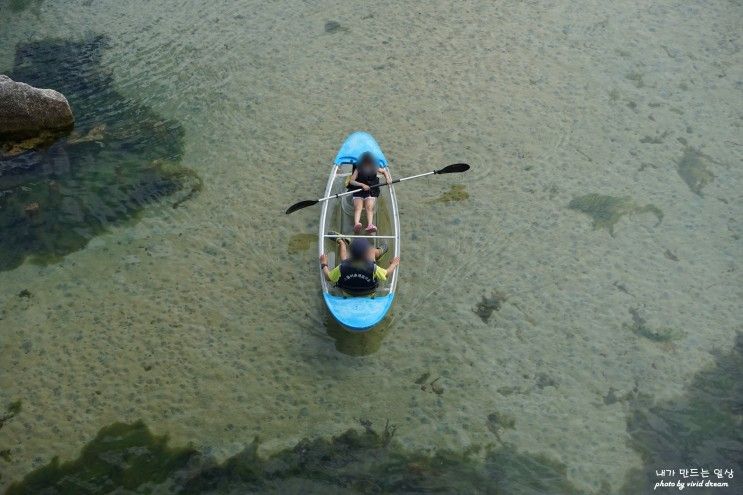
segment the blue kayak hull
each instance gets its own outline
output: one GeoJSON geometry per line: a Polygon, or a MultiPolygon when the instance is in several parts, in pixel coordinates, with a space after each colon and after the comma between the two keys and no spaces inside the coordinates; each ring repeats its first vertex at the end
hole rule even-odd
{"type": "Polygon", "coordinates": [[[337,154],[334,161],[336,165],[351,163],[356,164],[361,154],[365,152],[371,152],[378,162],[380,167],[387,167],[387,161],[380,147],[376,141],[369,133],[358,131],[349,135],[342,145],[337,154]]]}
{"type": "Polygon", "coordinates": [[[324,293],[324,298],[329,311],[336,321],[348,330],[356,332],[361,332],[370,330],[382,321],[387,314],[392,305],[394,297],[394,293],[376,297],[361,297],[339,296],[324,293]]]}

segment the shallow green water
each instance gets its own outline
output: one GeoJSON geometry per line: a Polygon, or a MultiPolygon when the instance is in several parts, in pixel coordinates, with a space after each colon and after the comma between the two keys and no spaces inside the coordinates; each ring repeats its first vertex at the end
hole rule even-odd
{"type": "Polygon", "coordinates": [[[78,119],[77,130],[42,153],[3,158],[0,174],[0,254],[0,490],[29,494],[66,473],[95,494],[117,488],[198,491],[411,491],[518,493],[650,493],[659,467],[736,468],[735,493],[742,466],[740,371],[741,229],[741,6],[736,2],[460,2],[434,1],[412,7],[395,2],[25,2],[0,0],[0,73],[66,92],[78,119]],[[465,175],[428,178],[398,187],[403,232],[400,292],[390,320],[366,335],[350,335],[331,321],[319,296],[315,237],[319,209],[283,215],[288,204],[320,195],[335,152],[346,134],[360,128],[376,136],[399,177],[465,160],[474,167],[465,175]],[[131,460],[122,474],[119,458],[131,460]]]}

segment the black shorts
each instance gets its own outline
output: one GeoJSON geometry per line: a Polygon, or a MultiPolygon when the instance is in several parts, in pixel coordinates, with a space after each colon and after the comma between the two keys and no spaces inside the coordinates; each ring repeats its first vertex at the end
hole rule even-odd
{"type": "MultiPolygon", "coordinates": [[[[376,187],[366,191],[362,190],[353,194],[353,198],[365,198],[372,197],[376,198],[379,197],[380,191],[380,187],[376,187]]],[[[349,185],[348,188],[350,190],[360,189],[356,186],[349,185]]],[[[371,186],[380,184],[378,178],[374,184],[366,184],[371,186]]]]}
{"type": "MultiPolygon", "coordinates": [[[[352,195],[355,198],[364,198],[372,197],[376,198],[379,197],[380,191],[379,187],[371,189],[368,191],[364,191],[364,190],[357,192],[352,195]]],[[[355,186],[353,189],[357,189],[355,186]]]]}

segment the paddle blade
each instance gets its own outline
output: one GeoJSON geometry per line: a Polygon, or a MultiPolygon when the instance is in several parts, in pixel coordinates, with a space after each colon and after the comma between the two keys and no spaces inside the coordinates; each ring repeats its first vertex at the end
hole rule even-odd
{"type": "Polygon", "coordinates": [[[459,163],[455,164],[451,164],[439,170],[435,171],[435,174],[459,173],[469,170],[470,166],[465,163],[459,163]]]}
{"type": "Polygon", "coordinates": [[[318,203],[320,201],[314,200],[305,200],[294,204],[287,209],[285,213],[288,215],[296,211],[313,205],[318,203]]]}

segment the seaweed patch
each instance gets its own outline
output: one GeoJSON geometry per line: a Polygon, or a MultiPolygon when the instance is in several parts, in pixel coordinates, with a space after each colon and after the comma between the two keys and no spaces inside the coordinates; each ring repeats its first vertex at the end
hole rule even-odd
{"type": "Polygon", "coordinates": [[[656,227],[662,222],[664,216],[662,210],[653,204],[649,204],[642,206],[637,205],[630,197],[617,197],[593,193],[578,197],[570,201],[568,208],[575,210],[588,215],[593,219],[593,229],[604,229],[608,230],[611,236],[614,237],[614,227],[621,218],[626,215],[649,213],[654,215],[657,219],[656,227]]]}
{"type": "Polygon", "coordinates": [[[300,233],[292,236],[289,240],[287,250],[289,254],[297,254],[310,249],[313,244],[317,241],[317,236],[314,234],[300,233]]]}
{"type": "Polygon", "coordinates": [[[628,329],[638,336],[643,337],[656,342],[667,342],[682,337],[683,333],[667,327],[657,328],[651,328],[636,308],[630,308],[629,311],[632,318],[632,324],[623,324],[624,328],[628,329]]]}
{"type": "MultiPolygon", "coordinates": [[[[360,420],[363,430],[350,429],[334,438],[304,439],[295,445],[267,457],[258,456],[259,442],[257,438],[240,452],[221,463],[189,446],[170,447],[166,436],[154,436],[142,422],[130,424],[116,423],[102,429],[94,439],[84,447],[78,458],[64,463],[55,458],[46,465],[38,468],[8,488],[6,495],[49,493],[82,493],[109,493],[116,492],[201,494],[206,493],[296,493],[299,486],[302,493],[497,493],[524,494],[531,493],[578,494],[583,493],[568,481],[565,465],[544,456],[519,452],[512,446],[488,447],[484,456],[477,455],[483,448],[477,447],[460,452],[448,450],[418,451],[406,449],[393,439],[396,428],[387,421],[382,432],[376,432],[370,420],[360,420]]],[[[487,420],[496,428],[512,428],[516,422],[507,415],[491,415],[487,420]]]]}
{"type": "Polygon", "coordinates": [[[630,402],[631,407],[627,422],[627,432],[630,437],[630,446],[640,454],[644,466],[629,472],[619,493],[628,495],[649,492],[658,480],[656,469],[691,466],[709,469],[710,476],[716,478],[711,469],[733,469],[736,479],[724,479],[731,483],[729,489],[709,489],[700,493],[740,493],[738,476],[743,470],[743,429],[741,425],[743,410],[743,333],[738,333],[730,350],[716,355],[714,365],[696,374],[685,394],[660,402],[648,394],[638,393],[630,402]]]}
{"type": "Polygon", "coordinates": [[[436,203],[442,203],[447,204],[452,202],[456,202],[463,201],[469,198],[469,194],[466,189],[467,186],[456,184],[450,186],[450,189],[437,198],[429,201],[429,203],[435,204],[436,203]]]}
{"type": "Polygon", "coordinates": [[[482,296],[482,300],[477,305],[474,310],[475,314],[486,324],[494,311],[499,311],[503,303],[508,300],[508,296],[506,294],[494,289],[490,297],[482,296]]]}
{"type": "Polygon", "coordinates": [[[687,185],[690,190],[699,196],[703,196],[702,189],[712,181],[715,177],[713,173],[709,170],[705,158],[707,156],[692,148],[687,147],[682,156],[677,163],[677,173],[687,185]]]}
{"type": "Polygon", "coordinates": [[[203,183],[193,170],[179,165],[184,146],[184,131],[179,123],[161,117],[145,106],[119,93],[110,74],[100,62],[108,40],[103,36],[94,36],[80,41],[48,40],[18,45],[11,78],[41,87],[54,87],[68,98],[76,117],[76,129],[67,136],[47,135],[24,141],[0,143],[0,270],[13,269],[29,257],[36,262],[47,263],[85,247],[91,238],[106,231],[107,227],[136,219],[145,207],[170,196],[175,197],[172,206],[176,207],[200,190],[203,183]]]}

